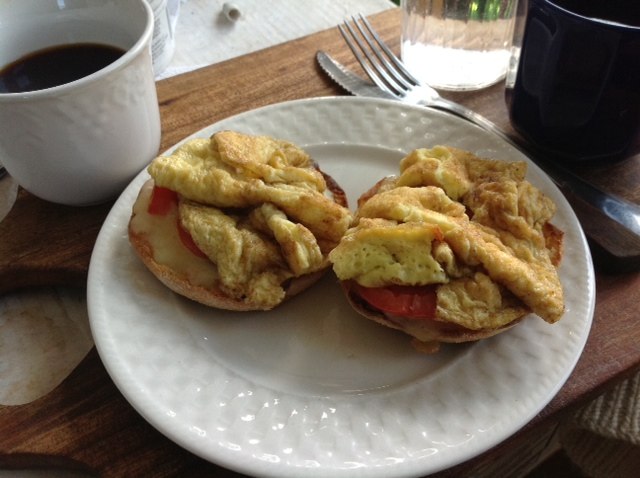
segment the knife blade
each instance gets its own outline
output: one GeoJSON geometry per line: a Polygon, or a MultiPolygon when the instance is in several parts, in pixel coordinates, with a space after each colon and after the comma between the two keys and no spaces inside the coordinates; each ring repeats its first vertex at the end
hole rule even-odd
{"type": "MultiPolygon", "coordinates": [[[[564,194],[573,207],[574,211],[580,220],[583,229],[590,242],[594,258],[602,268],[619,271],[634,270],[640,268],[640,206],[618,197],[606,193],[560,166],[544,161],[540,165],[547,172],[564,194]]],[[[318,63],[328,76],[345,90],[353,95],[398,100],[398,98],[380,89],[352,72],[323,51],[317,51],[316,58],[318,63]]],[[[529,156],[522,146],[516,143],[503,132],[500,136],[529,156]]],[[[445,106],[436,108],[446,110],[445,106]]]]}
{"type": "Polygon", "coordinates": [[[318,51],[316,55],[316,59],[323,70],[331,79],[349,93],[355,96],[362,96],[387,99],[392,99],[397,100],[397,98],[381,89],[372,83],[366,81],[335,60],[323,51],[318,51]]]}

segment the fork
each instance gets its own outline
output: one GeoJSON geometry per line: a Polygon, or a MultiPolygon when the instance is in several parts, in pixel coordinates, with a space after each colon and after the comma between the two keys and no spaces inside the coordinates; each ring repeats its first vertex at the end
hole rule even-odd
{"type": "Polygon", "coordinates": [[[627,261],[627,266],[636,265],[640,266],[640,206],[621,198],[603,191],[578,176],[558,163],[541,158],[539,153],[533,154],[529,147],[517,142],[487,118],[464,106],[444,98],[433,88],[415,78],[379,36],[365,17],[361,14],[338,27],[347,44],[371,81],[389,96],[406,103],[426,106],[450,112],[471,122],[496,135],[522,152],[541,167],[574,205],[576,214],[580,217],[585,233],[603,249],[615,258],[627,261]]]}
{"type": "Polygon", "coordinates": [[[433,88],[417,79],[413,76],[399,59],[379,36],[366,18],[360,14],[357,18],[352,16],[352,24],[347,19],[342,26],[338,24],[338,28],[352,52],[371,80],[382,90],[398,100],[411,104],[419,104],[447,111],[470,121],[496,134],[509,143],[520,148],[509,136],[496,125],[483,116],[464,106],[444,98],[433,88]]]}

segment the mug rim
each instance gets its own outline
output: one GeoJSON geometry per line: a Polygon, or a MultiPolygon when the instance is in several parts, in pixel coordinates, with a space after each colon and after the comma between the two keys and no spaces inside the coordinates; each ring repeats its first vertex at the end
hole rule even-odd
{"type": "Polygon", "coordinates": [[[600,18],[581,14],[568,9],[558,4],[558,0],[532,0],[532,1],[549,5],[551,7],[572,18],[577,19],[591,23],[596,24],[601,27],[619,30],[626,30],[634,32],[640,32],[640,26],[632,25],[615,21],[607,20],[600,18]]]}
{"type": "Polygon", "coordinates": [[[88,75],[73,81],[52,87],[29,91],[21,92],[0,92],[0,104],[4,101],[29,101],[41,97],[54,96],[60,93],[64,93],[68,90],[77,88],[84,84],[91,83],[100,79],[114,71],[120,69],[137,57],[140,51],[148,45],[151,40],[154,24],[154,15],[150,6],[146,0],[138,0],[146,14],[146,22],[143,30],[133,45],[129,48],[116,60],[102,68],[88,75]]]}

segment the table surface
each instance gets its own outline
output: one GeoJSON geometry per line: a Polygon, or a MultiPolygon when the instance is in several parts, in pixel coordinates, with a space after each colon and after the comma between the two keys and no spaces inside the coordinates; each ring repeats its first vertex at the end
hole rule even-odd
{"type": "MultiPolygon", "coordinates": [[[[205,461],[182,449],[151,427],[123,398],[108,375],[95,349],[91,350],[76,369],[54,390],[35,401],[23,405],[0,406],[0,467],[57,466],[93,470],[106,477],[129,476],[240,476],[205,461]]],[[[315,61],[316,50],[323,49],[356,71],[355,61],[345,47],[337,29],[333,28],[181,75],[158,81],[157,87],[162,119],[162,151],[213,122],[237,113],[278,102],[302,98],[345,94],[322,73],[315,61]],[[246,73],[260,71],[260,81],[246,73]]],[[[570,378],[547,407],[514,437],[482,455],[437,476],[462,476],[480,468],[518,441],[527,440],[539,430],[639,369],[640,361],[640,329],[637,325],[637,312],[640,308],[640,275],[635,271],[615,271],[596,258],[596,307],[592,330],[582,356],[570,378]]],[[[84,286],[93,243],[111,204],[85,208],[71,208],[53,205],[20,191],[15,206],[0,226],[0,292],[13,292],[20,287],[71,283],[84,286]]],[[[602,187],[636,202],[640,202],[640,157],[636,155],[613,166],[576,167],[577,172],[602,187]]],[[[505,106],[503,84],[480,91],[445,95],[478,111],[513,135],[505,106]]],[[[375,28],[398,52],[400,11],[392,9],[370,17],[375,28]]]]}

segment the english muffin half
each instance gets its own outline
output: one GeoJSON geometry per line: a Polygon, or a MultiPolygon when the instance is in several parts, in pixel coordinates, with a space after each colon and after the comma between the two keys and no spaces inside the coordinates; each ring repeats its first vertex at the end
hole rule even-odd
{"type": "Polygon", "coordinates": [[[151,178],[142,188],[134,205],[128,229],[130,243],[147,268],[168,287],[179,294],[206,305],[227,310],[270,310],[315,283],[329,269],[328,254],[336,245],[352,221],[345,193],[335,181],[322,171],[304,151],[292,143],[266,136],[255,136],[232,131],[221,131],[208,138],[190,140],[178,148],[173,154],[156,158],[147,169],[151,178]]]}
{"type": "Polygon", "coordinates": [[[506,331],[532,312],[551,324],[560,319],[564,312],[563,290],[557,271],[562,255],[563,233],[550,223],[556,208],[554,202],[525,179],[526,163],[479,158],[469,152],[449,147],[438,146],[431,149],[417,149],[401,160],[399,175],[383,179],[360,197],[354,223],[329,256],[350,303],[364,317],[409,334],[417,348],[426,352],[438,351],[439,344],[475,341],[506,331]]]}

